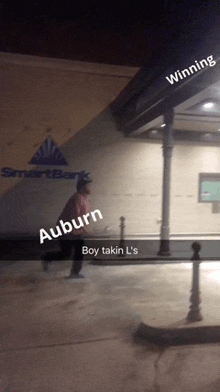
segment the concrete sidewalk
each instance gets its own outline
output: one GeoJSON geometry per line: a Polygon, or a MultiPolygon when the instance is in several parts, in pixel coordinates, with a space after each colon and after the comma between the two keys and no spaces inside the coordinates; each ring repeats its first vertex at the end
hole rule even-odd
{"type": "MultiPolygon", "coordinates": [[[[188,330],[193,326],[185,323],[185,318],[188,312],[191,283],[191,264],[187,263],[162,265],[108,266],[104,267],[87,264],[84,268],[85,280],[74,280],[67,279],[72,261],[53,263],[48,274],[41,272],[40,262],[26,261],[12,264],[1,269],[1,346],[1,373],[0,392],[97,392],[189,392],[220,392],[220,343],[198,345],[193,344],[186,346],[166,346],[132,338],[142,322],[155,330],[160,329],[188,330]]],[[[201,263],[201,292],[203,321],[192,325],[200,328],[220,327],[219,304],[220,263],[216,262],[201,263]]]]}

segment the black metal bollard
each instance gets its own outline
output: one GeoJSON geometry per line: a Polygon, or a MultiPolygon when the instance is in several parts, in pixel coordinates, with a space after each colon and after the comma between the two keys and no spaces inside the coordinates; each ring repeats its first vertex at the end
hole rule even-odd
{"type": "Polygon", "coordinates": [[[119,228],[120,226],[120,238],[119,247],[123,249],[123,252],[118,254],[122,257],[125,256],[125,241],[124,237],[125,219],[122,215],[120,218],[120,222],[121,221],[119,228]]]}
{"type": "Polygon", "coordinates": [[[187,316],[187,321],[190,322],[201,321],[203,318],[200,312],[200,308],[199,305],[201,302],[200,298],[199,285],[199,265],[201,261],[199,254],[201,247],[200,243],[196,242],[193,242],[191,246],[194,252],[192,257],[191,259],[193,262],[193,268],[192,287],[190,299],[191,304],[190,306],[190,310],[187,316]]]}

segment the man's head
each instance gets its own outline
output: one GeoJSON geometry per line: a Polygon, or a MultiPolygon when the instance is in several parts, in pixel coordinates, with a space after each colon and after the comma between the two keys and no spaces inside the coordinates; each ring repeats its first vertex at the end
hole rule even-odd
{"type": "Polygon", "coordinates": [[[81,179],[79,180],[78,181],[76,187],[77,188],[77,192],[83,194],[90,194],[90,182],[91,184],[92,180],[87,180],[81,179]]]}

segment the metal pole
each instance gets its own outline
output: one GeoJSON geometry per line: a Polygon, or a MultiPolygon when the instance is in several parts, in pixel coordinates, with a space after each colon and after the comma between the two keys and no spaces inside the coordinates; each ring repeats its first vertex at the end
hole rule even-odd
{"type": "Polygon", "coordinates": [[[124,237],[125,219],[122,215],[120,218],[121,223],[120,224],[120,238],[119,247],[123,249],[123,254],[119,253],[119,256],[125,256],[125,244],[124,237]]]}
{"type": "Polygon", "coordinates": [[[194,253],[191,259],[193,262],[193,270],[192,287],[190,299],[191,304],[190,306],[190,310],[187,316],[187,321],[191,322],[200,321],[203,319],[202,314],[201,316],[199,304],[201,303],[199,289],[199,265],[201,261],[199,254],[200,248],[201,250],[201,246],[198,242],[194,242],[192,245],[192,249],[194,250],[194,253]]]}
{"type": "Polygon", "coordinates": [[[160,249],[157,255],[164,256],[170,256],[169,233],[169,223],[170,201],[170,191],[171,169],[171,162],[173,146],[173,134],[172,130],[174,117],[174,110],[172,109],[164,114],[164,122],[166,125],[164,129],[163,148],[163,156],[164,160],[163,171],[163,184],[162,207],[162,221],[161,228],[160,249]]]}

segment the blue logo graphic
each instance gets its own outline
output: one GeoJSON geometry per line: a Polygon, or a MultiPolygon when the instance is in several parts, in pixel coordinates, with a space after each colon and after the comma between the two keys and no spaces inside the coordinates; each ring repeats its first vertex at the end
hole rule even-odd
{"type": "Polygon", "coordinates": [[[67,165],[67,163],[65,159],[59,150],[55,142],[49,137],[48,137],[39,148],[35,154],[30,161],[29,164],[38,165],[57,165],[61,166],[67,165]]]}

